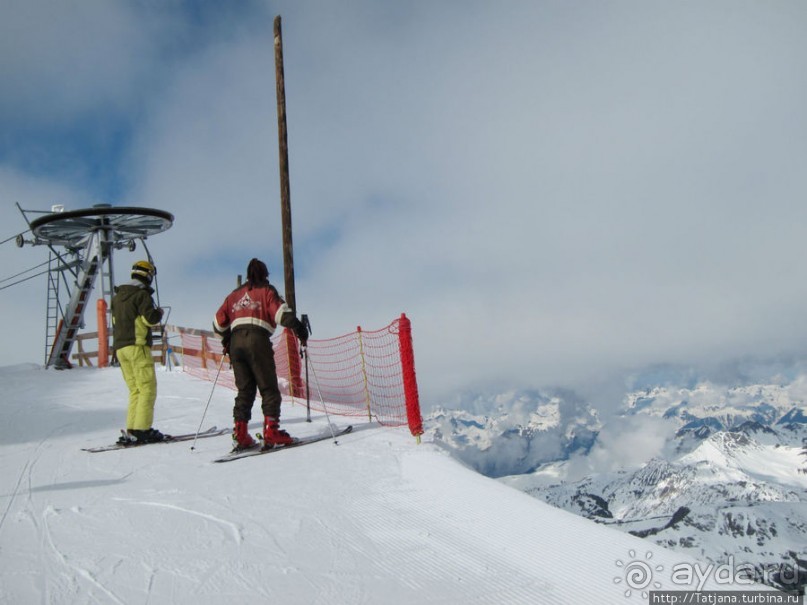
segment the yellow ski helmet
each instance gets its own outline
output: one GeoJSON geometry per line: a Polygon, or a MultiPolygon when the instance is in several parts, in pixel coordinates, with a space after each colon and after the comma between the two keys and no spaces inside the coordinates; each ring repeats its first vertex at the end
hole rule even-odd
{"type": "Polygon", "coordinates": [[[131,277],[134,278],[138,277],[150,283],[152,282],[153,278],[156,274],[156,267],[148,261],[142,260],[134,263],[132,267],[131,277]]]}

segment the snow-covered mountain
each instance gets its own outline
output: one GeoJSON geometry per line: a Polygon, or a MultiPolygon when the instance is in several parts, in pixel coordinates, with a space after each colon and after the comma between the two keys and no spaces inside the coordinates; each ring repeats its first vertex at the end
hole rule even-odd
{"type": "MultiPolygon", "coordinates": [[[[674,460],[655,458],[639,469],[591,476],[578,481],[528,489],[528,493],[556,506],[649,539],[661,546],[696,555],[723,565],[732,558],[755,565],[758,574],[768,574],[757,579],[776,584],[781,581],[766,569],[779,571],[784,562],[785,583],[803,582],[807,567],[807,475],[800,471],[804,463],[802,447],[774,443],[759,443],[747,431],[715,432],[692,451],[674,460]]],[[[774,436],[766,431],[763,435],[771,441],[774,436]]],[[[780,433],[776,438],[786,440],[780,433]]]]}
{"type": "Polygon", "coordinates": [[[732,562],[754,565],[756,578],[772,585],[804,584],[807,577],[807,419],[805,412],[805,379],[800,376],[789,382],[733,386],[701,382],[686,387],[654,386],[627,393],[621,411],[606,423],[600,423],[597,412],[575,398],[571,407],[562,398],[536,395],[515,399],[521,403],[514,418],[505,405],[496,408],[500,416],[470,417],[467,413],[441,411],[432,418],[436,439],[480,472],[498,471],[501,480],[553,505],[655,542],[660,546],[706,558],[718,565],[732,562]],[[556,413],[537,416],[548,420],[514,425],[514,419],[530,419],[529,404],[543,410],[554,401],[556,413]],[[613,453],[621,447],[633,453],[645,451],[653,454],[644,460],[634,458],[627,464],[613,453]],[[569,437],[584,430],[587,438],[584,448],[569,437]],[[502,471],[508,468],[524,470],[502,478],[502,471]]]}
{"type": "Polygon", "coordinates": [[[709,433],[722,430],[729,430],[749,422],[763,426],[780,425],[778,426],[805,424],[807,418],[803,411],[807,405],[807,377],[799,376],[795,381],[784,384],[760,384],[741,386],[728,386],[702,382],[691,388],[660,386],[632,392],[626,395],[622,415],[626,416],[640,414],[679,421],[681,432],[693,432],[703,428],[709,433]]]}
{"type": "Polygon", "coordinates": [[[587,453],[601,427],[597,412],[573,393],[562,391],[549,395],[534,391],[511,391],[482,401],[476,401],[471,407],[492,410],[486,414],[475,414],[465,410],[453,410],[437,409],[428,416],[426,424],[429,435],[437,442],[443,444],[458,458],[476,470],[490,477],[499,477],[532,472],[548,462],[567,459],[575,453],[587,453]]]}

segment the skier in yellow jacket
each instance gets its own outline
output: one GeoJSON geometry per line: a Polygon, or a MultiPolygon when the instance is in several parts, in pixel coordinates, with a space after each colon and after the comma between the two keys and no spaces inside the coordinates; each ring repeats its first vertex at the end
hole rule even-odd
{"type": "Polygon", "coordinates": [[[126,425],[128,436],[121,438],[121,442],[155,442],[164,440],[166,436],[152,427],[157,390],[157,384],[151,348],[153,343],[151,328],[160,324],[164,311],[155,305],[152,295],[154,291],[151,284],[156,273],[156,267],[148,261],[138,261],[133,265],[131,274],[132,282],[117,287],[112,301],[113,346],[129,391],[129,399],[126,425]]]}

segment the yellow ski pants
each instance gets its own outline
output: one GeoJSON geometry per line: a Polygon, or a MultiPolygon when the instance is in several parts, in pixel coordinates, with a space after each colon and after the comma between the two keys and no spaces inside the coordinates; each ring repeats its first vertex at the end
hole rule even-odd
{"type": "Polygon", "coordinates": [[[143,345],[130,345],[117,350],[117,358],[129,391],[129,399],[126,429],[147,430],[152,428],[154,409],[157,393],[157,384],[153,358],[150,347],[143,345]]]}

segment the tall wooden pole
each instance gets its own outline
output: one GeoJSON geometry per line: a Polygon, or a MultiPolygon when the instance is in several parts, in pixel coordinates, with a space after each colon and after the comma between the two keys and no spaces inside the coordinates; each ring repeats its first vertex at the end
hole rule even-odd
{"type": "Polygon", "coordinates": [[[278,123],[281,206],[282,231],[283,239],[285,300],[292,309],[297,312],[294,275],[290,192],[287,127],[282,38],[281,25],[281,18],[278,14],[274,21],[274,40],[278,123]]]}

